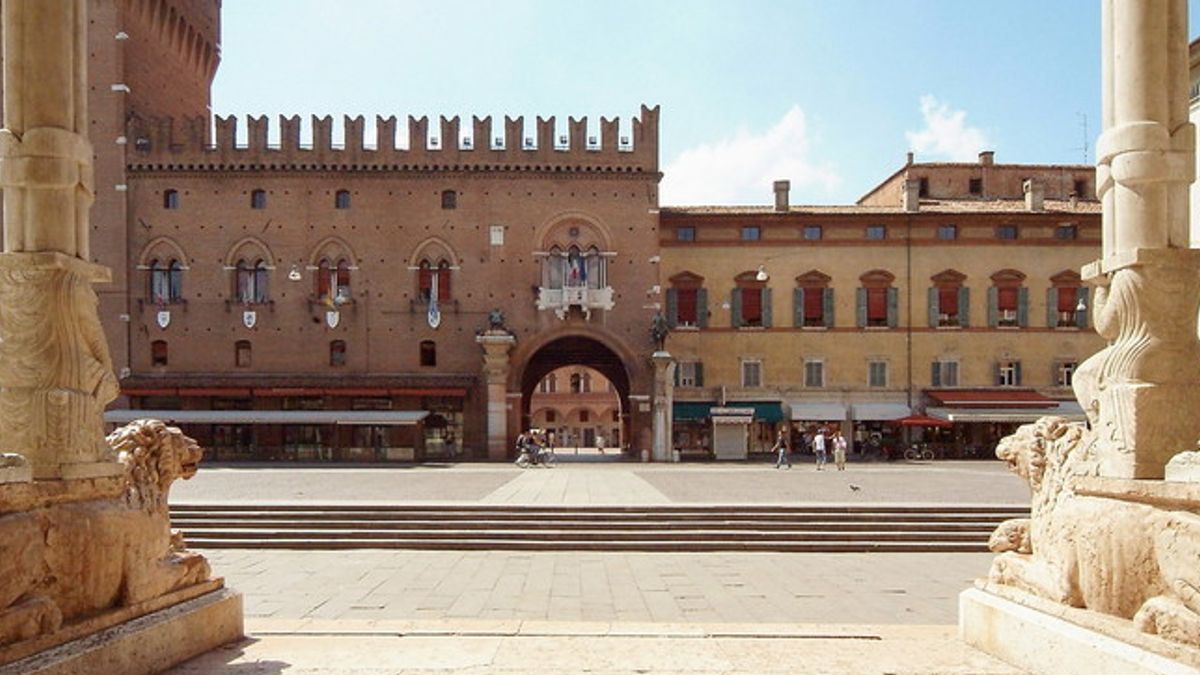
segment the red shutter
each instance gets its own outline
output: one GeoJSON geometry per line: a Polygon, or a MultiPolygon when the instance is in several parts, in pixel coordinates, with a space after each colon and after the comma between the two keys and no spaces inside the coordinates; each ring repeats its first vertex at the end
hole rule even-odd
{"type": "Polygon", "coordinates": [[[692,324],[697,324],[697,293],[696,289],[679,289],[677,292],[677,320],[679,323],[692,324]]]}
{"type": "Polygon", "coordinates": [[[808,287],[804,289],[804,318],[806,322],[812,321],[819,324],[823,322],[824,296],[824,289],[817,287],[808,287]]]}
{"type": "Polygon", "coordinates": [[[741,288],[742,298],[742,315],[743,321],[747,324],[761,324],[762,317],[761,296],[761,290],[756,288],[741,288]]]}
{"type": "Polygon", "coordinates": [[[1016,311],[1018,308],[1018,299],[1019,289],[1015,287],[998,288],[998,309],[1002,311],[1016,311]]]}
{"type": "Polygon", "coordinates": [[[958,304],[959,288],[955,287],[943,287],[938,290],[939,298],[939,313],[955,317],[958,313],[958,304]]]}
{"type": "Polygon", "coordinates": [[[451,270],[447,267],[439,268],[438,275],[438,290],[439,302],[447,302],[450,300],[451,280],[451,270]]]}
{"type": "Polygon", "coordinates": [[[419,271],[419,294],[421,298],[429,298],[432,280],[432,270],[427,266],[422,266],[419,271]]]}
{"type": "Polygon", "coordinates": [[[1076,311],[1077,302],[1078,288],[1072,287],[1060,287],[1056,290],[1058,291],[1057,311],[1062,312],[1072,313],[1076,311]]]}
{"type": "Polygon", "coordinates": [[[883,321],[887,321],[887,288],[871,288],[867,290],[867,307],[868,321],[872,322],[883,321]]]}

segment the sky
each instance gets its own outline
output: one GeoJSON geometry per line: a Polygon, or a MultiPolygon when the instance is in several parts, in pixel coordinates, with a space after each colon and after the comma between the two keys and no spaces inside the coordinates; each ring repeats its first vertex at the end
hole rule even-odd
{"type": "MultiPolygon", "coordinates": [[[[901,166],[910,150],[918,161],[974,161],[981,150],[994,150],[999,163],[1092,163],[1100,119],[1100,0],[724,0],[491,0],[223,0],[221,62],[213,89],[213,113],[227,115],[285,115],[333,114],[338,131],[342,114],[364,115],[372,131],[374,114],[421,117],[460,116],[467,130],[471,116],[492,115],[494,131],[504,116],[525,115],[528,135],[537,116],[555,115],[562,134],[569,117],[588,116],[591,133],[598,133],[599,117],[621,117],[623,135],[642,104],[661,107],[660,138],[661,204],[770,204],[774,179],[790,179],[793,204],[850,204],[901,166]]],[[[1200,0],[1189,0],[1191,36],[1200,33],[1200,0]]]]}

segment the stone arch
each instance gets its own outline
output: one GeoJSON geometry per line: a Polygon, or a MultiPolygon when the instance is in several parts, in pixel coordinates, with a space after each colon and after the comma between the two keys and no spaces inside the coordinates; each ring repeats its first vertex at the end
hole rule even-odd
{"type": "Polygon", "coordinates": [[[450,244],[440,237],[432,236],[418,243],[414,248],[409,260],[409,266],[415,268],[419,266],[422,260],[428,260],[434,264],[443,259],[447,260],[452,268],[458,268],[460,264],[459,258],[450,244]]]}
{"type": "Polygon", "coordinates": [[[172,259],[178,259],[184,271],[188,269],[188,259],[181,246],[174,240],[167,236],[161,236],[152,240],[144,246],[138,260],[138,267],[144,269],[149,267],[151,262],[156,259],[168,262],[172,259]]]}
{"type": "Polygon", "coordinates": [[[334,266],[341,259],[346,259],[351,269],[358,268],[358,258],[349,244],[339,236],[328,236],[316,244],[313,248],[309,260],[309,267],[316,267],[323,258],[328,259],[334,266]]]}
{"type": "Polygon", "coordinates": [[[613,232],[599,217],[581,210],[566,210],[553,215],[542,223],[535,232],[535,249],[545,251],[556,245],[565,250],[573,244],[583,251],[594,245],[600,252],[613,251],[613,232]],[[576,236],[571,235],[571,227],[578,227],[576,236]]]}
{"type": "Polygon", "coordinates": [[[889,287],[895,282],[895,275],[886,270],[880,269],[875,269],[864,273],[860,277],[860,281],[864,287],[889,287]]]}
{"type": "Polygon", "coordinates": [[[249,262],[260,259],[264,261],[269,269],[273,269],[276,265],[274,257],[266,243],[256,237],[248,236],[243,238],[230,247],[224,263],[229,267],[235,267],[238,260],[244,258],[249,262]],[[250,253],[253,249],[256,253],[250,253]]]}

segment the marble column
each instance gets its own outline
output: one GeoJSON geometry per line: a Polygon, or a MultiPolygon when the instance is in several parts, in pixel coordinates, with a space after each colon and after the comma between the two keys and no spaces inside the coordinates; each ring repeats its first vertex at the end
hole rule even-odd
{"type": "Polygon", "coordinates": [[[121,473],[103,434],[102,410],[119,393],[97,311],[97,297],[90,284],[111,279],[109,270],[88,261],[89,211],[93,198],[92,148],[87,138],[87,0],[5,0],[3,7],[4,90],[4,129],[0,130],[0,185],[4,190],[3,251],[0,255],[0,451],[21,454],[31,463],[34,479],[83,478],[121,473]]]}
{"type": "Polygon", "coordinates": [[[489,459],[498,460],[506,459],[509,453],[508,440],[508,419],[507,380],[510,366],[508,354],[515,343],[515,337],[505,329],[489,329],[475,338],[483,349],[483,373],[485,378],[487,395],[487,446],[489,459]]]}
{"type": "Polygon", "coordinates": [[[651,455],[654,462],[672,461],[672,436],[673,376],[674,359],[668,352],[660,350],[653,353],[651,357],[654,367],[653,427],[651,455]]]}
{"type": "Polygon", "coordinates": [[[1097,191],[1103,205],[1102,259],[1084,267],[1083,277],[1095,285],[1093,316],[1097,331],[1108,340],[1108,346],[1081,365],[1074,389],[1097,433],[1096,450],[1102,476],[1125,478],[1163,478],[1165,463],[1179,452],[1195,449],[1200,427],[1200,347],[1195,328],[1200,307],[1200,251],[1188,248],[1188,187],[1194,179],[1195,130],[1188,120],[1188,53],[1186,0],[1104,0],[1102,19],[1103,132],[1097,144],[1097,191]]]}

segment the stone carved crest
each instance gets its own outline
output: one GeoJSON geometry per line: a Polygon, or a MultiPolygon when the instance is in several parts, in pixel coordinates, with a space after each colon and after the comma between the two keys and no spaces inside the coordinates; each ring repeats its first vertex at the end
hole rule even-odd
{"type": "Polygon", "coordinates": [[[1026,425],[1000,443],[996,454],[1029,483],[1033,492],[1031,518],[1004,521],[993,534],[988,547],[1001,554],[993,561],[988,581],[1012,587],[1055,602],[1130,619],[1139,630],[1195,646],[1200,645],[1200,509],[1177,505],[1159,505],[1077,493],[1072,486],[1072,480],[1096,473],[1099,439],[1082,425],[1069,423],[1058,417],[1044,417],[1034,424],[1026,425]]]}
{"type": "Polygon", "coordinates": [[[330,310],[325,312],[325,319],[327,326],[331,329],[336,328],[340,322],[340,312],[335,310],[330,310]]]}
{"type": "Polygon", "coordinates": [[[171,319],[171,312],[166,310],[161,310],[156,313],[156,322],[160,329],[165,329],[169,326],[171,319]]]}
{"type": "Polygon", "coordinates": [[[253,310],[245,310],[242,317],[244,326],[248,329],[252,329],[255,327],[257,320],[257,312],[253,310]]]}

